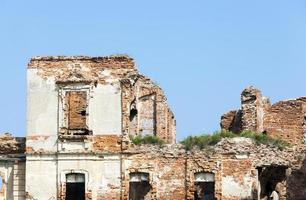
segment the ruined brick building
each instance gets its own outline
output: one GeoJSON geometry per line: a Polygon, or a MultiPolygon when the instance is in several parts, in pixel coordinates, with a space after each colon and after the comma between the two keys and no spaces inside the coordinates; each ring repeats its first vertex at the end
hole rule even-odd
{"type": "Polygon", "coordinates": [[[253,87],[249,87],[242,92],[241,99],[241,109],[231,111],[222,116],[221,123],[221,129],[228,130],[235,132],[239,132],[243,130],[250,130],[268,135],[275,138],[280,138],[297,145],[306,141],[306,97],[301,97],[301,98],[282,101],[272,105],[271,104],[268,98],[262,96],[261,92],[257,89],[253,87]]]}
{"type": "Polygon", "coordinates": [[[242,94],[242,109],[223,115],[221,122],[222,129],[237,132],[247,129],[291,141],[292,147],[281,150],[276,147],[267,145],[257,145],[250,139],[244,138],[224,139],[209,150],[196,150],[188,151],[176,143],[175,118],[167,104],[163,91],[148,78],[139,74],[132,59],[126,56],[113,56],[109,57],[33,57],[28,65],[27,114],[27,134],[25,138],[15,138],[9,135],[0,136],[0,175],[3,183],[0,195],[0,200],[105,200],[180,200],[215,199],[219,200],[264,199],[268,196],[268,186],[277,191],[281,199],[289,199],[306,200],[306,174],[305,145],[303,144],[305,115],[303,98],[279,103],[272,106],[255,88],[248,88],[242,94]],[[129,137],[138,135],[154,135],[166,141],[166,146],[148,145],[134,146],[129,137]]]}

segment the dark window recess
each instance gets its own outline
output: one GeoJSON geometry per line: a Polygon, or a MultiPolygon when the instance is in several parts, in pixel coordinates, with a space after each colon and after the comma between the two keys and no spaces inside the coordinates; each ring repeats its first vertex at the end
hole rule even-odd
{"type": "Polygon", "coordinates": [[[149,193],[151,189],[151,186],[149,182],[149,174],[145,173],[133,173],[131,174],[130,175],[129,195],[129,200],[144,200],[149,193]]]}
{"type": "Polygon", "coordinates": [[[195,188],[196,190],[194,194],[194,199],[197,200],[214,200],[215,187],[215,183],[213,182],[198,182],[200,183],[195,183],[195,188]]]}
{"type": "Polygon", "coordinates": [[[84,174],[67,174],[66,177],[66,196],[65,200],[85,200],[85,178],[84,174]]]}
{"type": "Polygon", "coordinates": [[[215,176],[213,173],[209,173],[201,172],[195,174],[195,186],[194,199],[197,200],[214,200],[215,198],[215,176]]]}
{"type": "Polygon", "coordinates": [[[67,114],[68,128],[69,134],[78,135],[84,135],[88,134],[88,128],[86,123],[87,115],[87,93],[84,91],[70,91],[66,93],[66,105],[67,109],[66,110],[67,114]]]}
{"type": "Polygon", "coordinates": [[[134,108],[130,110],[130,122],[132,122],[135,118],[136,117],[137,117],[138,112],[136,108],[134,108]]]}

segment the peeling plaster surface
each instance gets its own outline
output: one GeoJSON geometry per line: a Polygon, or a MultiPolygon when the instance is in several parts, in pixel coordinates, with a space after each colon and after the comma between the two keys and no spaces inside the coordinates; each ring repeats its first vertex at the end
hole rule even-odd
{"type": "Polygon", "coordinates": [[[93,92],[93,94],[89,103],[89,111],[92,115],[89,116],[89,126],[92,127],[93,133],[95,135],[121,135],[121,121],[122,117],[121,110],[121,92],[120,87],[117,83],[116,85],[99,85],[93,92]]]}
{"type": "Polygon", "coordinates": [[[58,92],[55,87],[56,86],[54,80],[53,82],[49,79],[46,81],[41,78],[37,73],[38,69],[28,69],[28,90],[27,94],[28,98],[27,105],[27,135],[30,136],[40,135],[49,136],[57,136],[58,118],[58,92]]]}
{"type": "Polygon", "coordinates": [[[246,198],[250,198],[252,195],[252,182],[253,180],[249,177],[243,177],[243,179],[242,184],[237,182],[233,177],[223,177],[222,180],[222,196],[224,196],[226,198],[234,197],[238,197],[242,199],[246,198]]]}
{"type": "MultiPolygon", "coordinates": [[[[147,200],[194,200],[194,193],[197,189],[196,174],[201,173],[213,174],[215,200],[229,200],[254,199],[263,187],[261,171],[275,172],[275,177],[271,177],[281,188],[281,200],[304,200],[306,193],[306,178],[305,145],[294,142],[299,141],[306,109],[305,98],[270,105],[257,89],[249,88],[244,91],[242,97],[242,109],[230,112],[222,117],[221,125],[223,129],[240,131],[245,129],[261,131],[266,130],[269,135],[287,137],[295,145],[281,150],[272,145],[256,144],[250,139],[242,138],[224,139],[209,149],[186,151],[182,145],[174,143],[176,139],[175,118],[167,103],[167,99],[161,88],[150,79],[140,74],[136,68],[133,59],[126,56],[92,57],[76,56],[78,57],[36,57],[31,60],[28,67],[28,95],[27,138],[15,138],[8,134],[0,137],[0,174],[4,181],[5,188],[0,193],[0,198],[19,200],[66,200],[66,174],[81,174],[85,179],[85,200],[128,200],[130,196],[131,174],[146,174],[145,185],[148,190],[143,198],[147,200]],[[165,145],[134,145],[128,135],[155,135],[165,141],[165,145]],[[280,180],[286,175],[286,181],[280,180]]],[[[135,192],[142,194],[144,187],[135,192]]]]}

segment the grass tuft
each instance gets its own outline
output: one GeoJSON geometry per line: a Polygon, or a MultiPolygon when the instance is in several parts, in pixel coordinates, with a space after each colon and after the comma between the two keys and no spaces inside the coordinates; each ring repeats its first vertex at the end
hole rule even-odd
{"type": "Polygon", "coordinates": [[[148,144],[158,145],[163,146],[165,143],[165,141],[161,139],[156,136],[152,135],[138,136],[131,136],[130,134],[130,138],[133,143],[133,144],[137,145],[148,144]]]}
{"type": "Polygon", "coordinates": [[[251,138],[257,145],[261,144],[272,145],[277,147],[281,150],[285,149],[284,148],[290,146],[288,145],[290,144],[283,140],[279,139],[275,139],[270,137],[265,134],[252,132],[253,131],[244,131],[239,134],[236,134],[232,132],[226,131],[221,131],[210,134],[212,135],[205,134],[197,136],[189,136],[180,142],[183,146],[184,145],[186,150],[190,150],[194,148],[204,149],[210,146],[212,146],[216,144],[222,140],[224,138],[233,138],[238,137],[251,138]]]}

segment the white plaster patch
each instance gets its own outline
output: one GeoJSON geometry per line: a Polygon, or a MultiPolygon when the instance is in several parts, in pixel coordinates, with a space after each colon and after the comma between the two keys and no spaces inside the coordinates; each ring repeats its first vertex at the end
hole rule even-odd
{"type": "Polygon", "coordinates": [[[39,150],[46,152],[55,152],[57,149],[57,136],[49,136],[45,137],[41,136],[43,137],[38,137],[34,140],[28,139],[26,143],[27,145],[27,147],[29,147],[33,148],[34,151],[41,151],[39,150]]]}
{"type": "Polygon", "coordinates": [[[105,69],[101,71],[101,75],[106,76],[110,76],[111,72],[110,70],[106,69],[105,69]]]}
{"type": "Polygon", "coordinates": [[[56,86],[52,79],[44,80],[37,74],[39,70],[35,69],[28,69],[28,86],[27,93],[28,97],[27,108],[27,135],[46,135],[48,136],[53,135],[57,135],[57,125],[58,93],[55,88],[56,86]]]}
{"type": "Polygon", "coordinates": [[[234,178],[230,176],[228,176],[222,178],[222,195],[225,197],[231,197],[244,198],[248,198],[252,196],[252,181],[251,177],[247,176],[243,178],[243,185],[241,185],[237,182],[236,182],[234,178]]]}
{"type": "Polygon", "coordinates": [[[92,131],[94,135],[121,135],[121,95],[120,90],[117,85],[99,85],[94,90],[93,96],[89,102],[89,126],[92,131]]]}
{"type": "Polygon", "coordinates": [[[249,154],[247,153],[239,153],[241,154],[236,154],[235,157],[240,160],[249,158],[249,154]]]}

